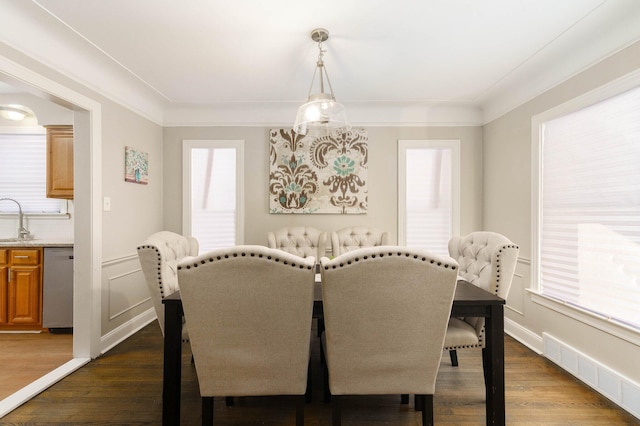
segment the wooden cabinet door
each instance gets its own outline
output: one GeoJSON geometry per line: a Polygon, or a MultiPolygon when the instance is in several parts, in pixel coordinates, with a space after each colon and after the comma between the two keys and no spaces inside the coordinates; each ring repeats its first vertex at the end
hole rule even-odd
{"type": "Polygon", "coordinates": [[[8,324],[20,326],[33,326],[33,328],[41,328],[42,298],[41,273],[41,266],[20,266],[11,268],[11,279],[8,286],[8,324]]]}
{"type": "Polygon", "coordinates": [[[9,267],[5,265],[0,265],[0,326],[7,324],[8,320],[8,279],[9,267]]]}
{"type": "Polygon", "coordinates": [[[61,125],[59,126],[45,126],[47,129],[47,185],[46,196],[49,198],[54,198],[73,199],[74,193],[74,181],[73,176],[74,172],[73,155],[73,126],[67,125],[61,125]]]}
{"type": "Polygon", "coordinates": [[[42,248],[14,248],[12,249],[0,249],[0,330],[37,330],[42,328],[42,248]]]}
{"type": "Polygon", "coordinates": [[[9,259],[9,249],[0,249],[0,326],[7,324],[8,318],[8,286],[9,276],[8,278],[9,269],[8,265],[9,259]]]}

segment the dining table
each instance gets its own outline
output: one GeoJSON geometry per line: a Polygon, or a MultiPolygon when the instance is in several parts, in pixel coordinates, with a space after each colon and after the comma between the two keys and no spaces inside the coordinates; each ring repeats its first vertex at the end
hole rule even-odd
{"type": "MultiPolygon", "coordinates": [[[[505,425],[504,337],[504,308],[505,300],[464,280],[458,280],[451,310],[451,317],[485,317],[485,346],[482,350],[486,401],[486,425],[505,425]]],[[[180,425],[181,368],[182,364],[182,334],[183,310],[180,292],[176,291],[163,299],[165,310],[164,358],[163,369],[163,410],[162,419],[163,425],[180,425]]],[[[313,318],[323,321],[323,308],[319,284],[316,288],[313,312],[313,318]]]]}

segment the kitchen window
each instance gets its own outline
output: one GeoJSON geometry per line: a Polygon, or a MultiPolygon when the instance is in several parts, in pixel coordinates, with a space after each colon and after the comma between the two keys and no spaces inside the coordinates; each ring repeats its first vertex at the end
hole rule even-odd
{"type": "MultiPolygon", "coordinates": [[[[43,128],[42,133],[38,132],[30,133],[0,133],[0,198],[11,198],[17,200],[20,204],[24,213],[30,215],[57,214],[65,214],[67,210],[67,204],[66,200],[46,198],[46,135],[43,128]]],[[[14,203],[3,201],[0,205],[0,214],[18,214],[18,206],[14,203]]]]}

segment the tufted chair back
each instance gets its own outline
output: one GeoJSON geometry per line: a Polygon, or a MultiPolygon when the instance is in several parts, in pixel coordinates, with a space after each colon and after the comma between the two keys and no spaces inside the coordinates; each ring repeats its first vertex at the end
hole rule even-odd
{"type": "Polygon", "coordinates": [[[519,247],[513,243],[506,237],[497,233],[485,231],[471,233],[465,236],[451,238],[448,246],[450,256],[458,261],[460,268],[459,275],[466,280],[504,299],[507,298],[517,262],[519,247]]]}
{"type": "Polygon", "coordinates": [[[164,336],[164,307],[161,300],[179,289],[177,273],[177,263],[186,257],[197,256],[199,249],[198,241],[194,238],[185,236],[169,231],[160,231],[149,236],[137,249],[139,260],[157,316],[160,327],[164,336]]]}
{"type": "Polygon", "coordinates": [[[301,226],[299,227],[284,227],[272,232],[268,232],[268,247],[282,250],[300,257],[307,257],[312,256],[318,259],[325,256],[327,241],[327,233],[312,227],[307,227],[301,226]]]}
{"type": "Polygon", "coordinates": [[[325,331],[322,342],[328,369],[329,387],[332,395],[407,394],[433,395],[440,362],[445,334],[454,296],[458,266],[454,259],[444,256],[436,256],[423,249],[397,246],[376,246],[350,251],[331,260],[325,258],[321,259],[322,284],[325,331]]]}
{"type": "Polygon", "coordinates": [[[237,246],[210,251],[195,258],[180,261],[178,272],[185,318],[189,326],[189,334],[204,410],[210,397],[221,396],[299,395],[303,399],[307,389],[315,273],[315,257],[302,258],[282,251],[261,246],[237,246]]]}
{"type": "MultiPolygon", "coordinates": [[[[448,247],[450,256],[456,260],[460,266],[459,274],[461,278],[506,300],[510,288],[517,263],[519,247],[503,235],[497,233],[485,231],[471,233],[465,236],[451,238],[448,247]]],[[[444,349],[449,350],[452,364],[457,366],[457,358],[456,349],[476,347],[484,347],[484,318],[475,317],[467,318],[450,318],[444,349]]]]}
{"type": "Polygon", "coordinates": [[[388,233],[374,228],[358,226],[347,227],[331,233],[331,237],[332,253],[334,257],[350,251],[366,247],[370,247],[388,245],[388,233]]]}

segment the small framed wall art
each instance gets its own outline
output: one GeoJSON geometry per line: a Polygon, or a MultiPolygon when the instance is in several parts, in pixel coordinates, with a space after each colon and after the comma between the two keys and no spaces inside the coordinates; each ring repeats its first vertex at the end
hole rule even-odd
{"type": "Polygon", "coordinates": [[[144,185],[148,184],[148,153],[135,150],[131,147],[125,146],[125,181],[144,185]]]}

